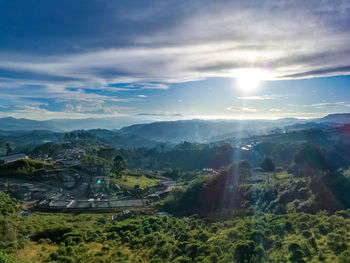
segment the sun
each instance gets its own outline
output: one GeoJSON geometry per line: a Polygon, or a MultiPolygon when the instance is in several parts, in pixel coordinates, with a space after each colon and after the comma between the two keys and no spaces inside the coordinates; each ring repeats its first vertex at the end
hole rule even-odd
{"type": "Polygon", "coordinates": [[[264,72],[258,69],[254,68],[248,68],[244,69],[240,69],[235,72],[236,82],[239,88],[242,90],[247,92],[252,91],[258,88],[260,83],[264,78],[264,72]]]}

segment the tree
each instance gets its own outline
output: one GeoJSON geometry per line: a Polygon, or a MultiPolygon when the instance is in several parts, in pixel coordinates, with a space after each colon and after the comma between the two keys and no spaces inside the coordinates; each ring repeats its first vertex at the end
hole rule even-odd
{"type": "Polygon", "coordinates": [[[294,165],[288,170],[296,176],[302,177],[306,175],[307,176],[312,176],[321,174],[327,170],[328,168],[327,162],[323,152],[319,149],[310,144],[305,144],[301,150],[297,152],[294,156],[294,165]]]}
{"type": "Polygon", "coordinates": [[[253,241],[249,240],[250,241],[240,241],[236,246],[234,253],[234,258],[236,262],[250,262],[254,255],[254,251],[255,245],[253,241]]]}
{"type": "Polygon", "coordinates": [[[6,154],[7,156],[11,154],[12,153],[12,149],[9,143],[6,143],[6,154]]]}
{"type": "Polygon", "coordinates": [[[251,166],[249,161],[248,160],[244,160],[239,162],[239,176],[240,176],[239,180],[241,185],[244,186],[245,183],[248,177],[250,176],[251,172],[251,166]]]}
{"type": "Polygon", "coordinates": [[[120,175],[121,172],[126,169],[126,165],[125,161],[123,157],[119,155],[117,155],[114,159],[113,164],[113,168],[114,172],[118,175],[120,175]]]}
{"type": "Polygon", "coordinates": [[[105,159],[109,161],[112,161],[116,153],[116,152],[115,148],[111,147],[106,147],[104,148],[100,148],[97,152],[98,157],[105,159]]]}
{"type": "Polygon", "coordinates": [[[261,168],[266,172],[267,176],[267,183],[269,186],[269,177],[270,173],[275,171],[275,166],[271,158],[266,157],[263,161],[261,165],[261,168]]]}

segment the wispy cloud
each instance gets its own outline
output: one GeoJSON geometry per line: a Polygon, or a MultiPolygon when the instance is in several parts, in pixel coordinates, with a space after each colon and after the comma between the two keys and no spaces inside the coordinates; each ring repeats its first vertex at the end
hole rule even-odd
{"type": "Polygon", "coordinates": [[[324,102],[308,105],[311,107],[319,108],[330,107],[350,107],[350,102],[348,101],[340,101],[338,102],[324,102]]]}
{"type": "Polygon", "coordinates": [[[185,117],[185,116],[179,113],[140,113],[136,115],[141,116],[149,116],[164,117],[164,116],[171,117],[185,117]]]}
{"type": "Polygon", "coordinates": [[[226,110],[234,112],[249,112],[251,113],[259,111],[256,108],[252,107],[243,107],[229,106],[231,107],[227,107],[226,110]]]}
{"type": "MultiPolygon", "coordinates": [[[[136,3],[92,0],[83,5],[78,1],[62,0],[33,6],[25,1],[20,5],[4,3],[0,10],[2,39],[6,39],[0,46],[0,92],[2,98],[8,98],[15,104],[26,103],[30,107],[38,107],[37,113],[50,114],[50,107],[32,105],[29,101],[38,98],[50,99],[58,104],[71,105],[71,111],[80,114],[109,113],[124,114],[120,104],[144,99],[150,92],[164,92],[174,84],[217,77],[234,77],[243,68],[256,68],[264,71],[264,79],[271,80],[309,78],[350,74],[350,2],[345,0],[275,1],[213,1],[209,0],[189,1],[158,1],[150,5],[148,1],[141,0],[136,3]],[[54,10],[66,10],[62,14],[54,10]],[[65,19],[74,15],[74,20],[65,19]]],[[[297,105],[304,108],[349,107],[350,102],[338,102],[326,104],[322,102],[311,105],[297,105]]],[[[238,100],[277,100],[279,94],[240,96],[238,100]]],[[[257,112],[263,109],[250,107],[228,107],[227,111],[242,112],[257,112]]],[[[68,106],[59,110],[68,112],[68,106]]]]}
{"type": "Polygon", "coordinates": [[[270,112],[282,112],[282,109],[274,108],[269,109],[270,112]]]}
{"type": "MultiPolygon", "coordinates": [[[[349,24],[350,10],[348,1],[290,1],[272,1],[263,3],[256,1],[254,5],[247,2],[223,1],[219,3],[203,0],[201,5],[179,3],[170,8],[171,3],[167,1],[146,7],[141,3],[132,7],[128,13],[139,14],[131,17],[123,15],[119,17],[107,11],[104,17],[105,24],[97,19],[90,19],[104,30],[100,32],[91,27],[90,35],[85,35],[86,23],[77,29],[76,39],[70,36],[58,38],[43,34],[40,38],[53,49],[44,54],[21,46],[22,50],[20,54],[13,50],[0,50],[0,68],[6,72],[6,77],[13,79],[71,83],[85,85],[93,83],[100,84],[102,89],[108,83],[129,82],[180,82],[216,76],[233,76],[235,71],[241,68],[252,67],[262,68],[269,72],[269,78],[298,78],[344,74],[350,74],[349,60],[350,54],[348,46],[350,39],[349,24]],[[130,30],[122,30],[118,36],[123,42],[113,37],[115,43],[96,41],[98,33],[107,39],[112,38],[115,28],[109,25],[118,24],[130,24],[130,30]],[[64,40],[78,43],[79,48],[63,52],[58,47],[65,44],[64,40]],[[141,21],[148,25],[143,32],[135,25],[141,21]],[[151,16],[140,15],[146,8],[151,16]],[[82,34],[85,38],[77,38],[82,34]]],[[[118,14],[127,6],[111,3],[108,8],[118,14]]],[[[143,87],[166,89],[166,84],[148,84],[143,87]]],[[[34,39],[28,39],[28,46],[35,45],[34,39]]],[[[25,21],[18,20],[22,27],[26,27],[25,21]]],[[[77,20],[82,19],[78,13],[77,20]]],[[[64,17],[55,17],[59,20],[64,17]]]]}
{"type": "Polygon", "coordinates": [[[274,95],[263,95],[249,96],[245,96],[237,97],[237,99],[242,100],[274,100],[280,97],[283,97],[280,95],[276,95],[272,94],[274,95]]]}
{"type": "Polygon", "coordinates": [[[73,111],[55,111],[44,109],[39,107],[35,107],[26,105],[15,110],[6,112],[0,112],[0,117],[5,117],[10,116],[18,118],[27,118],[39,120],[55,119],[59,119],[63,118],[70,119],[93,118],[106,117],[111,117],[122,116],[121,114],[113,113],[88,113],[73,111]]]}
{"type": "Polygon", "coordinates": [[[338,101],[336,102],[324,102],[309,104],[288,104],[288,106],[292,107],[296,107],[301,108],[299,107],[306,108],[335,108],[350,107],[350,101],[338,101]]]}

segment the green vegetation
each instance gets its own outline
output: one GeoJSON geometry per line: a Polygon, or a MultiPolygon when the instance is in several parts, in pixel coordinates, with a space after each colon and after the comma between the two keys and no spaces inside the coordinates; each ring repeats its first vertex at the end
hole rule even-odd
{"type": "Polygon", "coordinates": [[[128,170],[123,170],[125,171],[122,171],[120,176],[114,176],[111,178],[111,182],[116,184],[119,185],[122,190],[130,190],[134,188],[136,184],[137,185],[142,189],[148,188],[156,185],[159,180],[157,179],[149,178],[144,175],[141,173],[128,170]]]}
{"type": "Polygon", "coordinates": [[[28,159],[23,159],[15,162],[10,163],[2,165],[0,165],[0,175],[3,176],[16,177],[24,179],[36,179],[41,175],[46,173],[55,172],[53,164],[36,160],[28,159]]]}
{"type": "Polygon", "coordinates": [[[6,143],[6,155],[11,155],[12,151],[13,151],[9,143],[6,143]]]}
{"type": "MultiPolygon", "coordinates": [[[[0,262],[170,262],[236,262],[240,263],[287,262],[328,262],[349,263],[350,253],[350,176],[349,139],[338,140],[319,131],[304,131],[264,136],[242,140],[245,150],[226,142],[209,144],[183,142],[175,146],[163,145],[160,149],[139,148],[117,149],[107,144],[96,134],[79,131],[65,134],[63,144],[49,143],[32,148],[32,156],[54,156],[68,149],[76,148],[84,152],[82,163],[110,166],[111,185],[116,184],[124,191],[129,191],[135,197],[145,196],[149,188],[157,184],[160,178],[171,178],[185,185],[171,192],[166,199],[151,205],[162,211],[170,212],[171,216],[160,217],[133,212],[128,219],[120,214],[117,221],[111,221],[111,214],[80,215],[39,213],[26,217],[17,216],[18,203],[0,192],[0,262]]],[[[51,164],[28,159],[1,166],[0,175],[34,179],[43,174],[55,170],[51,164]]],[[[110,140],[116,139],[111,132],[110,140]]],[[[105,131],[94,131],[99,134],[105,131]]]]}
{"type": "Polygon", "coordinates": [[[332,213],[345,208],[350,208],[350,201],[348,197],[348,189],[350,189],[350,179],[346,173],[341,172],[335,173],[327,172],[322,175],[316,171],[317,176],[313,173],[307,177],[294,177],[285,173],[280,173],[269,180],[255,184],[250,184],[244,183],[246,179],[245,172],[240,164],[235,164],[215,175],[200,177],[193,181],[188,186],[173,191],[162,204],[162,209],[177,215],[184,215],[199,214],[204,216],[224,210],[230,211],[232,215],[236,212],[244,213],[248,215],[258,211],[267,213],[282,214],[292,211],[301,212],[316,213],[321,210],[326,210],[332,213]]]}
{"type": "Polygon", "coordinates": [[[126,164],[124,158],[119,155],[118,155],[114,158],[113,163],[113,169],[114,173],[118,176],[120,176],[122,171],[126,169],[126,164]]]}
{"type": "MultiPolygon", "coordinates": [[[[332,215],[325,212],[319,212],[315,214],[297,213],[293,212],[282,215],[264,214],[257,212],[249,216],[236,216],[230,219],[222,219],[212,216],[206,218],[190,217],[177,218],[169,216],[161,217],[139,215],[132,218],[116,222],[111,220],[111,216],[107,214],[85,215],[55,214],[45,214],[39,213],[29,217],[19,217],[11,207],[6,214],[0,213],[1,226],[0,245],[0,262],[341,262],[348,262],[350,250],[350,210],[340,211],[332,215]]],[[[1,208],[5,204],[11,204],[16,208],[16,203],[1,193],[1,208]]]]}

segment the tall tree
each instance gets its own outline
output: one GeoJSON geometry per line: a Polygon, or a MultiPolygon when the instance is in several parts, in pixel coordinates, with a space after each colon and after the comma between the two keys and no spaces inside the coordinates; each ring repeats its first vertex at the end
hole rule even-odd
{"type": "Polygon", "coordinates": [[[248,177],[250,176],[251,172],[251,166],[249,161],[248,160],[244,160],[239,162],[239,167],[240,183],[243,187],[244,186],[248,177]]]}
{"type": "Polygon", "coordinates": [[[267,183],[269,187],[269,181],[270,173],[274,172],[275,170],[275,165],[272,160],[271,158],[266,157],[263,161],[261,165],[261,168],[266,172],[267,178],[267,183]]]}
{"type": "Polygon", "coordinates": [[[290,170],[294,175],[302,177],[305,176],[315,176],[321,174],[327,170],[328,170],[328,166],[327,161],[323,152],[318,148],[310,144],[305,144],[301,150],[297,152],[294,156],[294,163],[290,170]]]}
{"type": "Polygon", "coordinates": [[[100,148],[97,152],[98,157],[100,157],[109,161],[112,161],[114,157],[116,154],[116,149],[112,147],[106,147],[104,148],[100,148]]]}
{"type": "Polygon", "coordinates": [[[6,153],[7,157],[9,155],[11,155],[12,151],[12,149],[9,143],[6,143],[6,153]]]}
{"type": "Polygon", "coordinates": [[[120,175],[122,171],[126,169],[126,165],[125,161],[123,157],[119,155],[118,155],[114,158],[113,165],[113,169],[115,173],[119,176],[120,175]]]}

